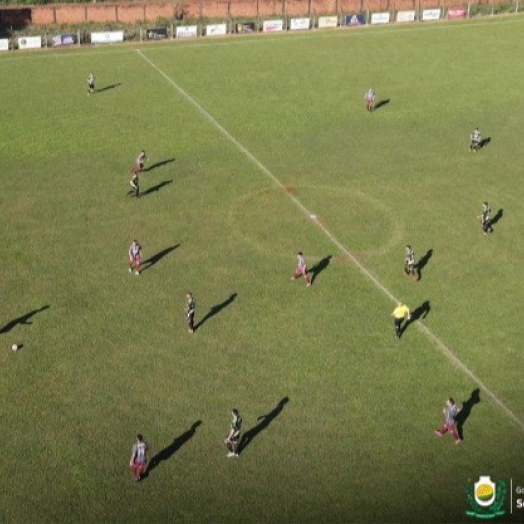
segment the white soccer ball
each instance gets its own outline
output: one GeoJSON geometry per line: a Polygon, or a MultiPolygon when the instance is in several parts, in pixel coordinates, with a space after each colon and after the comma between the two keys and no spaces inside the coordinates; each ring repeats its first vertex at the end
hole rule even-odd
{"type": "Polygon", "coordinates": [[[11,348],[13,351],[17,351],[18,350],[18,346],[17,344],[13,344],[11,347],[11,348]]]}

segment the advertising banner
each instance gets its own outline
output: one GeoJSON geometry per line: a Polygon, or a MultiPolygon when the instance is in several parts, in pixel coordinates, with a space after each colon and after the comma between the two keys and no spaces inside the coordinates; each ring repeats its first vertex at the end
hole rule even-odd
{"type": "Polygon", "coordinates": [[[373,13],[371,16],[371,24],[385,24],[390,22],[390,13],[388,12],[383,12],[379,13],[373,13]]]}
{"type": "Polygon", "coordinates": [[[9,49],[9,40],[7,39],[0,39],[0,51],[8,51],[9,49]]]}
{"type": "Polygon", "coordinates": [[[319,17],[318,22],[318,28],[336,28],[338,25],[338,20],[337,16],[327,16],[323,17],[319,17]]]}
{"type": "Polygon", "coordinates": [[[73,45],[75,44],[77,40],[77,36],[73,34],[62,34],[64,35],[59,35],[53,36],[52,41],[52,47],[67,46],[73,45]]]}
{"type": "Polygon", "coordinates": [[[424,9],[422,15],[422,20],[424,21],[439,20],[441,15],[441,9],[424,9]]]}
{"type": "Polygon", "coordinates": [[[397,12],[396,22],[414,22],[416,13],[413,9],[413,11],[401,11],[397,12]]]}
{"type": "Polygon", "coordinates": [[[311,23],[311,22],[310,18],[296,18],[290,20],[290,30],[305,30],[310,29],[311,23]]]}
{"type": "Polygon", "coordinates": [[[358,26],[366,24],[366,16],[363,14],[351,14],[345,16],[345,25],[348,26],[358,26]]]}
{"type": "Polygon", "coordinates": [[[206,25],[206,29],[205,32],[206,36],[225,36],[227,33],[227,26],[224,22],[223,24],[212,24],[206,25]]]}
{"type": "Polygon", "coordinates": [[[91,33],[91,44],[102,44],[119,43],[124,41],[124,31],[109,31],[107,32],[95,32],[91,33]]]}
{"type": "Polygon", "coordinates": [[[159,40],[166,39],[168,36],[168,32],[166,27],[161,27],[163,28],[156,28],[146,29],[146,39],[149,40],[159,40]]]}
{"type": "Polygon", "coordinates": [[[467,11],[463,8],[449,8],[447,14],[447,18],[450,19],[461,19],[465,18],[466,12],[467,11]]]}
{"type": "Polygon", "coordinates": [[[239,34],[247,34],[255,32],[256,28],[256,27],[254,22],[242,22],[236,24],[236,32],[239,34]]]}
{"type": "Polygon", "coordinates": [[[193,38],[198,36],[198,26],[196,25],[193,25],[189,26],[180,26],[176,28],[176,38],[193,38]]]}
{"type": "Polygon", "coordinates": [[[281,20],[268,20],[263,22],[263,32],[268,32],[283,31],[283,21],[281,20]]]}
{"type": "Polygon", "coordinates": [[[18,49],[38,49],[42,47],[42,38],[39,36],[29,36],[27,37],[22,37],[18,38],[18,49]]]}

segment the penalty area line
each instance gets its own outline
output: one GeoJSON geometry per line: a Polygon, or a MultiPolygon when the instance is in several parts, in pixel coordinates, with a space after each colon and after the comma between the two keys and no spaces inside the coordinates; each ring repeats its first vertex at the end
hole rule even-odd
{"type": "MultiPolygon", "coordinates": [[[[287,186],[283,183],[225,128],[191,96],[140,50],[136,49],[136,53],[164,78],[201,116],[211,124],[241,152],[254,165],[281,189],[283,194],[293,202],[311,222],[315,224],[324,234],[354,265],[364,276],[368,279],[386,296],[393,302],[398,302],[397,298],[348,250],[318,219],[316,215],[311,211],[292,193],[287,190],[287,186]]],[[[419,329],[450,362],[473,382],[482,389],[495,405],[499,407],[520,429],[524,431],[524,421],[515,415],[496,394],[489,389],[457,356],[444,342],[419,320],[415,322],[419,329]]]]}

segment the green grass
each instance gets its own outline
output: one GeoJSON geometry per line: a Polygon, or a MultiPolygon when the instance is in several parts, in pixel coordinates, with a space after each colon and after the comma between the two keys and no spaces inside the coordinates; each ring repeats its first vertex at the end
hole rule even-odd
{"type": "MultiPolygon", "coordinates": [[[[465,402],[479,384],[446,357],[441,346],[414,325],[396,342],[390,320],[393,301],[348,257],[347,249],[384,288],[414,309],[429,300],[430,310],[423,323],[520,421],[524,421],[520,307],[524,286],[520,273],[524,254],[521,167],[523,18],[485,22],[421,25],[143,46],[140,54],[130,47],[1,56],[0,218],[3,224],[0,389],[4,426],[2,522],[145,522],[434,523],[467,522],[466,481],[484,475],[520,483],[523,430],[483,389],[465,424],[463,445],[433,436],[447,396],[465,402]],[[129,477],[127,464],[135,433],[143,432],[155,456],[199,421],[195,434],[136,485],[129,477]],[[241,409],[246,432],[288,396],[282,412],[253,439],[237,461],[226,460],[224,442],[232,405],[241,409]],[[126,197],[132,160],[143,147],[153,163],[175,159],[141,176],[142,190],[167,183],[138,201],[126,197]],[[134,237],[142,242],[145,259],[177,245],[138,278],[127,274],[127,247],[134,237]],[[196,293],[197,320],[236,293],[236,297],[190,336],[186,331],[183,309],[187,289],[196,293]],[[310,266],[332,256],[311,287],[290,280],[297,250],[304,250],[310,266]],[[402,276],[404,244],[412,243],[418,257],[433,250],[418,284],[402,276]],[[504,213],[490,238],[482,236],[476,218],[485,199],[504,213]],[[363,94],[371,85],[388,103],[371,115],[364,111],[363,94]],[[477,124],[491,143],[476,155],[468,153],[468,135],[477,124]],[[121,84],[87,98],[84,78],[93,70],[99,87],[121,84]],[[42,307],[25,325],[10,322],[42,307]],[[8,349],[14,341],[25,346],[16,354],[8,349]],[[307,216],[316,214],[325,231],[307,216]],[[346,249],[338,248],[326,230],[346,249]]],[[[523,513],[504,516],[500,521],[522,522],[523,513]]]]}

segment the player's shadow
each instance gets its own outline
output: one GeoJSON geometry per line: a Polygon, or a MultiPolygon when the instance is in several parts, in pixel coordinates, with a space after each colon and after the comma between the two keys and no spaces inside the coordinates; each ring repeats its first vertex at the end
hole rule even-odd
{"type": "Polygon", "coordinates": [[[389,98],[387,99],[383,99],[377,102],[374,107],[374,111],[379,109],[385,106],[390,103],[390,99],[389,98]]]}
{"type": "Polygon", "coordinates": [[[140,194],[140,197],[143,197],[152,193],[157,192],[164,187],[172,183],[174,181],[172,180],[165,180],[149,188],[140,194]]]}
{"type": "Polygon", "coordinates": [[[422,277],[422,272],[426,265],[427,265],[433,254],[433,249],[429,249],[419,260],[416,267],[417,275],[419,281],[422,277]]]}
{"type": "Polygon", "coordinates": [[[267,414],[257,417],[257,424],[244,433],[239,444],[239,454],[243,452],[258,434],[267,428],[275,418],[279,416],[285,406],[289,402],[289,398],[286,396],[280,400],[275,408],[267,414]]]}
{"type": "Polygon", "coordinates": [[[478,145],[478,149],[481,149],[488,146],[492,140],[491,137],[486,137],[480,141],[478,145]]]}
{"type": "Polygon", "coordinates": [[[100,93],[105,91],[113,89],[122,85],[123,84],[119,82],[119,83],[112,84],[95,90],[96,93],[100,93]]]}
{"type": "Polygon", "coordinates": [[[168,460],[195,435],[197,429],[202,423],[202,421],[198,420],[186,431],[177,437],[166,447],[153,456],[145,473],[142,478],[146,478],[150,473],[153,470],[162,462],[168,460]]]}
{"type": "Polygon", "coordinates": [[[176,245],[170,246],[157,253],[153,255],[142,263],[142,270],[150,269],[152,267],[156,264],[167,255],[176,249],[181,245],[176,243],[176,245]]]}
{"type": "Polygon", "coordinates": [[[400,336],[402,336],[407,329],[410,325],[418,320],[425,319],[429,313],[431,309],[430,302],[426,301],[411,312],[410,319],[405,322],[401,328],[400,336]]]}
{"type": "Polygon", "coordinates": [[[194,332],[199,328],[206,322],[219,313],[236,299],[238,293],[234,292],[236,293],[231,294],[227,299],[222,302],[211,307],[207,314],[198,322],[194,326],[194,332]]]}
{"type": "Polygon", "coordinates": [[[148,172],[161,167],[170,163],[174,162],[176,160],[175,157],[160,161],[150,165],[146,168],[143,169],[143,172],[148,172]]]}
{"type": "Polygon", "coordinates": [[[313,283],[316,279],[319,274],[328,267],[332,258],[332,255],[329,255],[323,258],[308,270],[311,276],[311,283],[313,283]]]}
{"type": "Polygon", "coordinates": [[[503,216],[503,208],[499,209],[495,215],[490,221],[490,225],[492,226],[496,224],[503,216]]]}
{"type": "Polygon", "coordinates": [[[15,326],[20,325],[31,325],[32,323],[30,320],[33,316],[51,307],[50,305],[46,305],[38,309],[33,310],[23,315],[12,320],[0,329],[0,334],[9,333],[15,326]]]}
{"type": "Polygon", "coordinates": [[[476,404],[480,403],[480,389],[476,388],[471,394],[469,399],[463,402],[462,408],[459,412],[456,417],[456,427],[458,435],[462,440],[464,437],[463,432],[463,428],[465,423],[469,417],[473,408],[476,404]]]}

